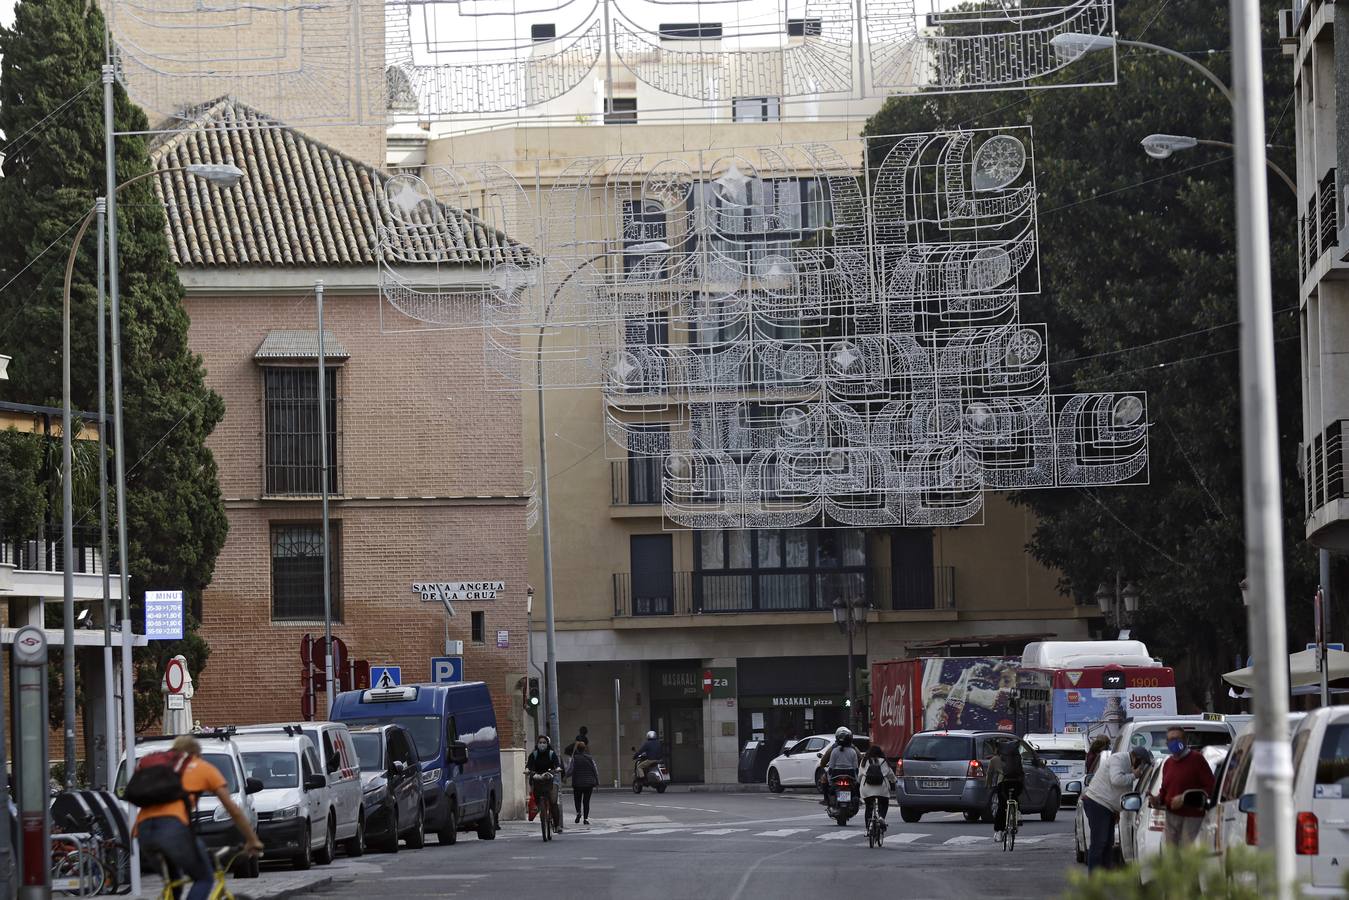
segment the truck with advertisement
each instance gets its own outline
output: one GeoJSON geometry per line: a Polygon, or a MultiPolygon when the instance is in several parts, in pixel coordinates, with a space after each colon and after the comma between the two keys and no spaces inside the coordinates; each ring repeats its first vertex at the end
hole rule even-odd
{"type": "Polygon", "coordinates": [[[1092,642],[1033,642],[1021,656],[915,658],[874,663],[871,674],[871,738],[892,758],[898,758],[912,735],[920,731],[949,729],[994,730],[1017,734],[1052,733],[1113,734],[1127,717],[1176,714],[1174,671],[1153,661],[1142,641],[1096,641],[1092,642]]]}

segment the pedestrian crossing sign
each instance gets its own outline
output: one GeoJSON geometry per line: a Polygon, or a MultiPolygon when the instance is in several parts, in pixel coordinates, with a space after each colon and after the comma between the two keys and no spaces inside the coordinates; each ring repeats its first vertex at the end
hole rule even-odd
{"type": "Polygon", "coordinates": [[[371,666],[371,683],[373,689],[391,689],[401,685],[401,666],[371,666]]]}

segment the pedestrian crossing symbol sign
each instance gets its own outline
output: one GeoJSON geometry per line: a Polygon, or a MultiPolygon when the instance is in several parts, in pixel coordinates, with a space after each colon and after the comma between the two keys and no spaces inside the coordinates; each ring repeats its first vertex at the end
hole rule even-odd
{"type": "Polygon", "coordinates": [[[371,666],[371,679],[372,687],[377,690],[386,690],[401,686],[401,666],[371,666]]]}

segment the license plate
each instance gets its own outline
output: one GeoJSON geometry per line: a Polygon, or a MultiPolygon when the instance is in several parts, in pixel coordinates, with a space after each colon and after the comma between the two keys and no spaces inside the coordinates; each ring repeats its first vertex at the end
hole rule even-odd
{"type": "Polygon", "coordinates": [[[951,781],[947,778],[918,778],[918,787],[924,789],[947,789],[951,781]]]}
{"type": "Polygon", "coordinates": [[[837,795],[837,799],[839,803],[849,803],[851,800],[851,793],[846,791],[840,791],[837,795]]]}

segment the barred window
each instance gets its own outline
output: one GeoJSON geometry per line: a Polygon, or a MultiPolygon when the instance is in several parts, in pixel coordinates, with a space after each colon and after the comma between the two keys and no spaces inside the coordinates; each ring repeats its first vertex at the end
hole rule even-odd
{"type": "MultiPolygon", "coordinates": [[[[324,618],[322,524],[317,522],[271,524],[272,617],[273,621],[318,621],[324,618]]],[[[339,623],[342,619],[341,542],[340,521],[331,521],[329,527],[332,618],[339,623]]]]}
{"type": "MultiPolygon", "coordinates": [[[[322,479],[317,393],[317,370],[312,367],[267,367],[263,369],[265,406],[265,492],[270,495],[316,495],[321,493],[322,479]]],[[[325,372],[326,418],[329,493],[339,493],[338,440],[338,369],[330,368],[325,372]]]]}

